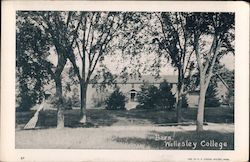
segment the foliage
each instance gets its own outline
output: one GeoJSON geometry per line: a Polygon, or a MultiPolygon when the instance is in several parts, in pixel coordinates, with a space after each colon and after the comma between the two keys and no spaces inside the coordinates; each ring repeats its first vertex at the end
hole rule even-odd
{"type": "Polygon", "coordinates": [[[212,83],[210,84],[209,85],[206,93],[205,102],[205,107],[216,107],[220,106],[220,104],[217,94],[216,84],[212,83]]]}
{"type": "Polygon", "coordinates": [[[72,102],[72,106],[79,107],[80,107],[80,97],[78,88],[73,88],[72,102]]]}
{"type": "Polygon", "coordinates": [[[53,65],[45,58],[48,56],[49,46],[45,36],[39,28],[28,21],[22,21],[22,13],[18,12],[17,17],[16,40],[16,78],[17,76],[16,82],[17,86],[16,95],[18,99],[19,105],[19,110],[29,110],[35,103],[40,101],[44,95],[44,85],[47,84],[50,79],[50,75],[46,69],[53,65]]]}
{"type": "Polygon", "coordinates": [[[106,109],[109,110],[125,110],[125,106],[126,98],[124,94],[118,89],[116,89],[107,99],[105,102],[106,104],[106,109]]]}
{"type": "MultiPolygon", "coordinates": [[[[52,104],[54,106],[59,107],[57,106],[62,106],[63,104],[62,103],[64,102],[60,103],[62,102],[59,102],[58,97],[54,95],[50,97],[49,100],[50,104],[52,104]]],[[[63,97],[62,100],[63,101],[65,100],[63,97]]]]}
{"type": "MultiPolygon", "coordinates": [[[[190,15],[187,20],[187,28],[191,35],[193,43],[193,47],[195,52],[196,57],[196,61],[198,65],[199,76],[200,82],[200,88],[199,103],[197,117],[197,132],[203,130],[204,112],[204,104],[206,92],[210,83],[210,81],[214,73],[214,67],[219,61],[222,56],[229,53],[229,52],[234,53],[235,18],[235,13],[199,13],[197,12],[190,15]]],[[[216,102],[215,100],[211,102],[216,102]]]]}
{"type": "Polygon", "coordinates": [[[227,91],[225,101],[224,102],[229,105],[230,108],[234,108],[234,103],[235,103],[234,99],[235,101],[234,94],[234,90],[229,90],[231,91],[227,91]]]}
{"type": "Polygon", "coordinates": [[[18,104],[19,104],[17,108],[18,111],[28,111],[31,107],[35,105],[36,98],[33,97],[36,95],[32,95],[32,94],[29,89],[28,90],[27,84],[21,84],[19,93],[17,97],[19,98],[18,104]]]}
{"type": "MultiPolygon", "coordinates": [[[[38,77],[35,80],[43,79],[49,76],[55,81],[56,89],[56,95],[55,99],[58,99],[58,115],[57,117],[58,121],[58,128],[64,128],[63,107],[59,105],[63,105],[62,84],[61,74],[66,64],[67,59],[66,55],[70,52],[69,50],[72,46],[74,40],[73,38],[75,34],[74,31],[76,30],[74,24],[76,20],[77,22],[77,18],[69,13],[71,12],[65,12],[31,11],[18,11],[16,19],[17,21],[17,34],[20,30],[21,36],[27,37],[23,42],[17,39],[17,43],[21,44],[20,47],[30,47],[28,51],[23,51],[33,56],[40,55],[44,57],[40,59],[32,57],[31,62],[37,62],[33,65],[40,65],[38,66],[34,66],[34,71],[43,74],[45,71],[47,74],[38,77]],[[56,54],[57,58],[56,66],[49,62],[47,57],[52,53],[56,54]],[[32,40],[34,37],[35,41],[31,41],[31,47],[24,41],[26,40],[32,40]],[[30,27],[31,29],[26,30],[22,32],[21,27],[30,27]],[[44,69],[39,68],[44,66],[44,69]],[[34,28],[36,30],[30,30],[34,28]]],[[[21,63],[22,69],[26,66],[21,63]]],[[[27,58],[24,58],[25,61],[30,62],[27,58]]],[[[42,88],[41,84],[37,86],[42,88]]],[[[34,74],[30,73],[31,77],[34,74]]],[[[19,53],[18,49],[17,47],[17,53],[19,53]]],[[[24,53],[22,51],[20,53],[24,53]]],[[[36,91],[39,92],[39,90],[36,91]]]]}
{"type": "Polygon", "coordinates": [[[176,107],[177,119],[180,123],[182,117],[181,116],[182,99],[183,94],[187,91],[187,87],[189,84],[192,73],[195,69],[195,59],[193,56],[192,38],[190,32],[188,32],[187,20],[191,13],[175,12],[163,12],[159,14],[155,13],[158,18],[161,25],[161,32],[153,39],[153,43],[157,42],[160,50],[164,52],[164,58],[170,62],[172,66],[176,69],[178,74],[177,91],[176,96],[177,102],[176,107]]]}
{"type": "Polygon", "coordinates": [[[189,104],[188,106],[188,99],[186,95],[182,97],[182,108],[188,108],[189,104]]]}
{"type": "Polygon", "coordinates": [[[228,90],[225,97],[224,104],[228,104],[230,107],[234,107],[234,95],[235,91],[234,93],[235,88],[234,85],[235,81],[234,70],[232,71],[229,70],[225,68],[224,67],[223,72],[220,73],[221,78],[224,80],[225,84],[227,84],[228,88],[227,86],[228,90]]]}
{"type": "Polygon", "coordinates": [[[158,96],[158,91],[159,91],[157,87],[153,85],[149,85],[145,84],[140,87],[141,89],[142,90],[138,92],[137,96],[137,100],[139,103],[138,107],[140,108],[149,109],[153,109],[155,106],[157,102],[158,96]]]}
{"type": "Polygon", "coordinates": [[[139,103],[138,107],[141,108],[148,109],[152,109],[159,108],[166,109],[170,110],[173,109],[175,102],[175,98],[171,91],[171,86],[165,81],[160,84],[159,88],[153,85],[149,85],[145,84],[141,86],[141,90],[137,95],[137,99],[139,103]]]}
{"type": "Polygon", "coordinates": [[[164,80],[161,84],[160,82],[159,91],[159,98],[158,103],[159,101],[159,106],[165,109],[169,109],[169,110],[173,108],[175,104],[176,99],[175,98],[171,91],[172,87],[170,84],[165,81],[164,80]]]}

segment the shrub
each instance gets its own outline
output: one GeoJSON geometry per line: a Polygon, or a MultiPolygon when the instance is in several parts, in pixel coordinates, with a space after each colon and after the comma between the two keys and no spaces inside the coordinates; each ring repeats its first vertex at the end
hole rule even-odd
{"type": "Polygon", "coordinates": [[[219,100],[217,96],[217,93],[216,84],[210,84],[208,87],[206,94],[205,103],[205,107],[216,107],[220,106],[220,104],[219,100]]]}
{"type": "Polygon", "coordinates": [[[124,94],[118,89],[116,89],[107,99],[105,102],[106,104],[106,109],[109,110],[125,110],[125,106],[126,98],[124,94]]]}
{"type": "Polygon", "coordinates": [[[19,96],[21,96],[20,99],[19,107],[18,107],[17,111],[29,111],[31,107],[35,105],[36,102],[35,101],[32,96],[31,96],[28,94],[24,93],[19,96]]]}
{"type": "Polygon", "coordinates": [[[182,108],[188,108],[189,104],[188,106],[188,100],[186,95],[182,97],[182,108]]]}
{"type": "Polygon", "coordinates": [[[137,98],[137,99],[139,103],[138,108],[151,109],[156,108],[169,109],[169,110],[173,108],[175,103],[175,98],[171,91],[171,86],[165,81],[160,84],[159,88],[153,85],[147,85],[145,84],[141,86],[141,91],[138,93],[137,98]]]}
{"type": "Polygon", "coordinates": [[[28,87],[27,83],[24,83],[24,81],[22,81],[19,86],[17,90],[16,88],[16,103],[17,107],[16,111],[29,111],[36,103],[36,102],[40,100],[41,98],[42,93],[39,92],[41,91],[37,91],[34,89],[30,90],[28,87]]]}
{"type": "Polygon", "coordinates": [[[165,81],[161,83],[159,87],[159,96],[157,104],[159,106],[166,109],[173,109],[175,104],[176,100],[171,90],[172,88],[169,83],[168,83],[165,81]]]}
{"type": "Polygon", "coordinates": [[[158,95],[158,91],[159,91],[157,87],[153,85],[147,85],[145,84],[141,86],[141,91],[139,91],[137,95],[137,99],[139,103],[138,107],[148,109],[150,109],[154,107],[157,101],[158,95]]]}
{"type": "Polygon", "coordinates": [[[226,95],[224,102],[225,104],[229,105],[230,108],[234,108],[234,90],[231,90],[227,92],[226,95]]]}

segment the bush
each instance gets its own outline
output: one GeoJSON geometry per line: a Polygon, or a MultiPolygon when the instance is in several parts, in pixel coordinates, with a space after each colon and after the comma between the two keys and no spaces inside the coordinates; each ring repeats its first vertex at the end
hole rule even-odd
{"type": "Polygon", "coordinates": [[[124,94],[118,89],[116,89],[107,99],[105,102],[106,104],[106,109],[109,110],[125,110],[125,106],[126,98],[124,94]]]}
{"type": "Polygon", "coordinates": [[[224,104],[230,105],[229,106],[230,108],[234,108],[234,99],[235,101],[234,96],[234,90],[231,90],[227,92],[226,95],[224,102],[223,100],[224,104]]]}
{"type": "Polygon", "coordinates": [[[205,103],[205,107],[216,107],[220,106],[220,104],[219,100],[217,96],[217,93],[216,84],[210,84],[208,87],[206,94],[205,103]]]}
{"type": "Polygon", "coordinates": [[[35,105],[36,103],[32,96],[31,96],[28,94],[24,94],[26,93],[22,94],[21,94],[19,106],[17,110],[18,111],[29,111],[31,107],[35,105]]]}
{"type": "Polygon", "coordinates": [[[28,87],[29,86],[25,83],[22,83],[25,81],[22,81],[19,86],[17,90],[16,88],[16,103],[17,107],[16,111],[29,111],[36,103],[36,102],[40,100],[41,98],[42,93],[38,90],[37,92],[35,89],[30,90],[28,87]]]}
{"type": "Polygon", "coordinates": [[[182,97],[182,108],[188,108],[189,104],[188,106],[188,100],[186,95],[182,97]]]}
{"type": "Polygon", "coordinates": [[[157,87],[153,85],[147,85],[145,84],[141,86],[141,91],[139,91],[137,95],[137,99],[139,103],[138,107],[148,109],[150,109],[154,107],[157,101],[158,97],[158,91],[159,91],[157,87]]]}
{"type": "Polygon", "coordinates": [[[176,102],[176,100],[171,90],[172,88],[169,83],[168,83],[165,81],[161,83],[159,87],[159,96],[158,101],[156,105],[166,109],[173,109],[176,102]]]}
{"type": "Polygon", "coordinates": [[[166,109],[170,109],[174,108],[175,100],[175,98],[171,91],[171,86],[165,81],[160,84],[159,88],[153,85],[145,85],[145,84],[141,86],[141,91],[138,93],[137,98],[139,103],[138,108],[151,109],[155,108],[166,109]]]}

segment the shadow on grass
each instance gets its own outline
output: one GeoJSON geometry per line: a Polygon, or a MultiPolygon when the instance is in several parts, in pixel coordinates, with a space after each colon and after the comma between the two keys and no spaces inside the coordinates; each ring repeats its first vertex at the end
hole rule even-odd
{"type": "MultiPolygon", "coordinates": [[[[94,111],[88,111],[88,121],[87,123],[83,125],[84,124],[79,123],[80,117],[80,110],[66,110],[64,116],[64,121],[65,127],[69,127],[74,128],[79,127],[83,127],[87,128],[92,127],[106,126],[110,126],[117,121],[116,117],[111,113],[105,112],[102,111],[97,113],[94,111]]],[[[56,127],[57,123],[57,111],[51,110],[47,110],[45,111],[41,111],[39,114],[38,121],[36,127],[36,129],[43,129],[52,128],[56,127]]],[[[17,112],[16,115],[16,127],[19,125],[23,126],[19,129],[23,129],[24,125],[31,119],[35,112],[36,111],[30,111],[26,112],[17,112]]]]}
{"type": "Polygon", "coordinates": [[[198,133],[196,131],[174,132],[161,132],[153,131],[148,134],[146,138],[130,137],[116,137],[112,140],[121,143],[129,144],[144,145],[149,148],[152,149],[173,150],[234,150],[234,133],[223,133],[216,131],[205,131],[198,133]]]}
{"type": "MultiPolygon", "coordinates": [[[[74,128],[75,127],[95,127],[104,126],[121,125],[125,126],[132,125],[162,125],[170,123],[177,123],[176,118],[176,111],[160,110],[156,110],[152,109],[148,110],[140,109],[133,109],[128,111],[126,110],[109,110],[99,109],[101,110],[93,109],[88,109],[87,112],[88,121],[90,121],[85,125],[83,125],[78,122],[80,119],[80,110],[72,110],[65,110],[65,126],[74,128]]],[[[205,118],[206,122],[221,123],[234,123],[234,115],[233,111],[227,108],[213,108],[211,109],[205,109],[205,118]]],[[[57,123],[57,111],[53,110],[40,111],[37,127],[40,128],[47,128],[56,127],[57,123]]],[[[35,112],[36,111],[30,111],[26,112],[16,112],[16,128],[23,128],[26,123],[31,119],[35,112]]],[[[182,112],[184,118],[190,121],[195,121],[196,119],[197,109],[183,109],[182,112]]]]}
{"type": "Polygon", "coordinates": [[[154,124],[171,123],[175,123],[177,122],[176,117],[176,112],[172,110],[166,110],[160,109],[162,110],[146,109],[133,109],[129,111],[126,111],[126,113],[122,113],[118,111],[113,114],[117,117],[121,117],[126,118],[132,120],[144,120],[149,122],[150,123],[154,124]]]}
{"type": "MultiPolygon", "coordinates": [[[[64,116],[64,121],[65,127],[75,128],[78,127],[82,127],[86,128],[104,126],[110,126],[114,123],[118,121],[117,120],[111,113],[107,113],[99,114],[101,113],[96,114],[91,112],[88,112],[87,122],[88,123],[84,124],[79,123],[80,119],[80,110],[67,110],[67,111],[64,116]]],[[[50,127],[56,127],[57,120],[56,119],[56,111],[52,111],[50,112],[42,112],[38,121],[38,126],[43,127],[49,126],[50,127]]]]}
{"type": "MultiPolygon", "coordinates": [[[[234,123],[234,110],[229,108],[219,107],[209,107],[211,108],[206,107],[205,110],[204,115],[204,119],[206,122],[219,123],[234,123]]],[[[186,118],[184,119],[195,120],[196,120],[197,116],[196,117],[197,111],[199,109],[195,108],[190,108],[192,109],[186,109],[182,110],[182,116],[186,118]]]]}

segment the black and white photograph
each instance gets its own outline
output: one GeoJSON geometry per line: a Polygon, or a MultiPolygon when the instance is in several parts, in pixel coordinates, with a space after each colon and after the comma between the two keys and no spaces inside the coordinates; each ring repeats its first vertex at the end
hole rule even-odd
{"type": "MultiPolygon", "coordinates": [[[[94,10],[78,9],[45,9],[21,9],[15,10],[15,21],[11,27],[15,29],[14,54],[10,53],[14,59],[14,101],[13,114],[9,114],[14,118],[14,149],[25,150],[73,150],[112,150],[185,151],[237,151],[236,133],[238,127],[235,126],[237,109],[245,109],[236,105],[236,74],[237,69],[236,63],[238,55],[236,43],[236,11],[202,11],[158,10],[102,9],[94,10]]],[[[196,158],[191,156],[186,161],[201,160],[216,160],[211,157],[196,158]]],[[[222,157],[216,159],[230,162],[230,158],[222,157]]],[[[18,160],[26,160],[21,155],[18,160]]]]}

